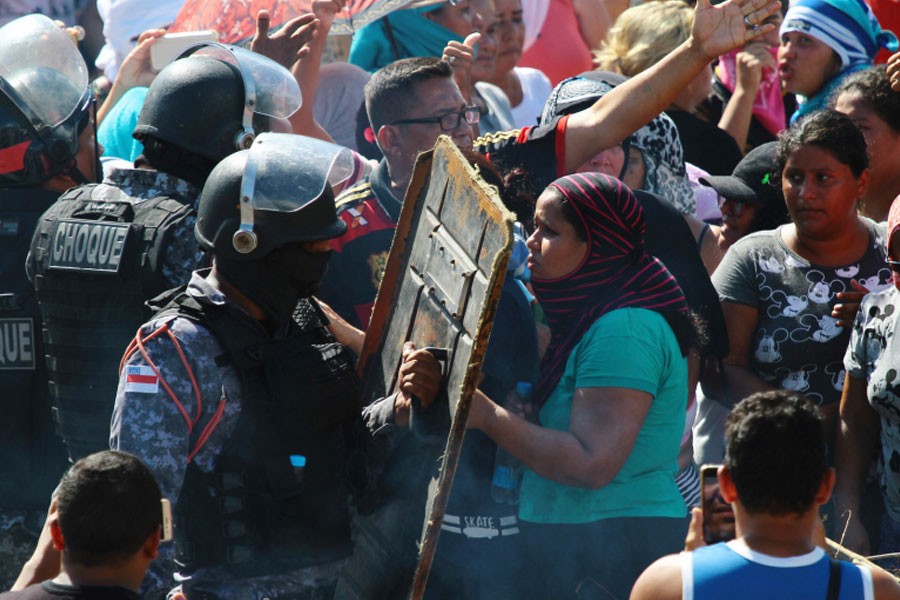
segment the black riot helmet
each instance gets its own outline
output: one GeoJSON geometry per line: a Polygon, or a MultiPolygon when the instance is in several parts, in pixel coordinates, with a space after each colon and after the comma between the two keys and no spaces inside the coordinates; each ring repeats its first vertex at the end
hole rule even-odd
{"type": "Polygon", "coordinates": [[[147,156],[154,152],[168,157],[168,163],[185,163],[201,175],[200,184],[216,163],[235,151],[249,148],[256,134],[270,129],[270,118],[287,118],[301,106],[301,93],[296,80],[286,68],[263,56],[241,48],[214,43],[205,43],[190,48],[160,72],[150,86],[133,135],[144,144],[147,156]]]}
{"type": "Polygon", "coordinates": [[[292,134],[262,133],[255,140],[250,149],[232,154],[219,163],[212,171],[200,195],[195,233],[200,246],[217,257],[232,261],[248,261],[259,260],[281,246],[334,238],[346,232],[346,224],[336,216],[332,186],[346,180],[352,172],[352,159],[347,149],[324,141],[292,134]]]}
{"type": "Polygon", "coordinates": [[[80,184],[88,181],[77,169],[75,159],[79,149],[79,136],[90,122],[93,100],[88,81],[88,69],[76,46],[62,29],[47,17],[35,14],[19,18],[0,28],[0,186],[36,186],[59,174],[66,174],[80,184]]]}

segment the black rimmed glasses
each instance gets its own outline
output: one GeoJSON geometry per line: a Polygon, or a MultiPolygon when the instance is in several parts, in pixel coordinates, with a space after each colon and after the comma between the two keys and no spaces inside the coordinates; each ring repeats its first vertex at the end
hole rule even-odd
{"type": "Polygon", "coordinates": [[[481,110],[476,106],[466,106],[463,110],[450,112],[438,116],[409,119],[402,119],[391,123],[391,125],[412,124],[438,124],[443,132],[453,132],[461,126],[463,119],[470,125],[474,125],[480,122],[481,110]]]}

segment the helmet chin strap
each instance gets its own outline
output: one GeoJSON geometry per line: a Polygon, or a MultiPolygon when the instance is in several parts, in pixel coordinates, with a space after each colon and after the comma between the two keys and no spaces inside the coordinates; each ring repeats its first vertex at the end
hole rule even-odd
{"type": "MultiPolygon", "coordinates": [[[[93,162],[95,171],[94,176],[98,182],[102,177],[102,166],[100,160],[99,145],[97,135],[96,108],[96,99],[92,99],[88,111],[88,120],[92,128],[94,144],[93,153],[93,162]]],[[[76,158],[73,158],[68,166],[61,172],[65,175],[71,178],[76,184],[81,185],[92,183],[81,171],[78,167],[76,158]]],[[[83,126],[79,130],[79,135],[83,130],[83,126]]]]}
{"type": "MultiPolygon", "coordinates": [[[[61,173],[74,181],[78,185],[83,185],[91,182],[85,176],[78,167],[76,162],[73,159],[70,166],[66,167],[61,173]]],[[[97,164],[99,165],[99,160],[97,164]]]]}

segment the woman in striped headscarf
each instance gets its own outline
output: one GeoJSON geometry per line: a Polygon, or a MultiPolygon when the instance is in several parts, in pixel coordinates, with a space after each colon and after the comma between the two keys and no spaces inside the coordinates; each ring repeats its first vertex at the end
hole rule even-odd
{"type": "Polygon", "coordinates": [[[681,289],[662,263],[644,252],[644,212],[630,190],[618,180],[598,173],[582,173],[558,179],[537,200],[534,232],[528,241],[533,288],[551,327],[551,342],[543,359],[534,397],[539,425],[509,412],[478,392],[470,408],[469,425],[483,431],[526,465],[519,508],[520,527],[549,588],[537,597],[574,597],[576,588],[595,584],[624,599],[641,570],[662,554],[682,547],[686,527],[685,506],[674,480],[687,399],[687,352],[696,336],[681,289]]]}

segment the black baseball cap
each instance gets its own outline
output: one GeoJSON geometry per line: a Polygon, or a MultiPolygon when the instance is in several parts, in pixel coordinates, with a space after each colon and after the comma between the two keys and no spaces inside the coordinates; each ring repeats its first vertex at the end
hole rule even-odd
{"type": "Polygon", "coordinates": [[[730,176],[709,176],[699,178],[699,182],[704,185],[715,189],[718,194],[728,200],[744,203],[753,203],[768,204],[774,202],[784,202],[781,189],[777,182],[776,171],[776,154],[777,142],[770,142],[759,146],[750,151],[738,164],[730,176]]]}

